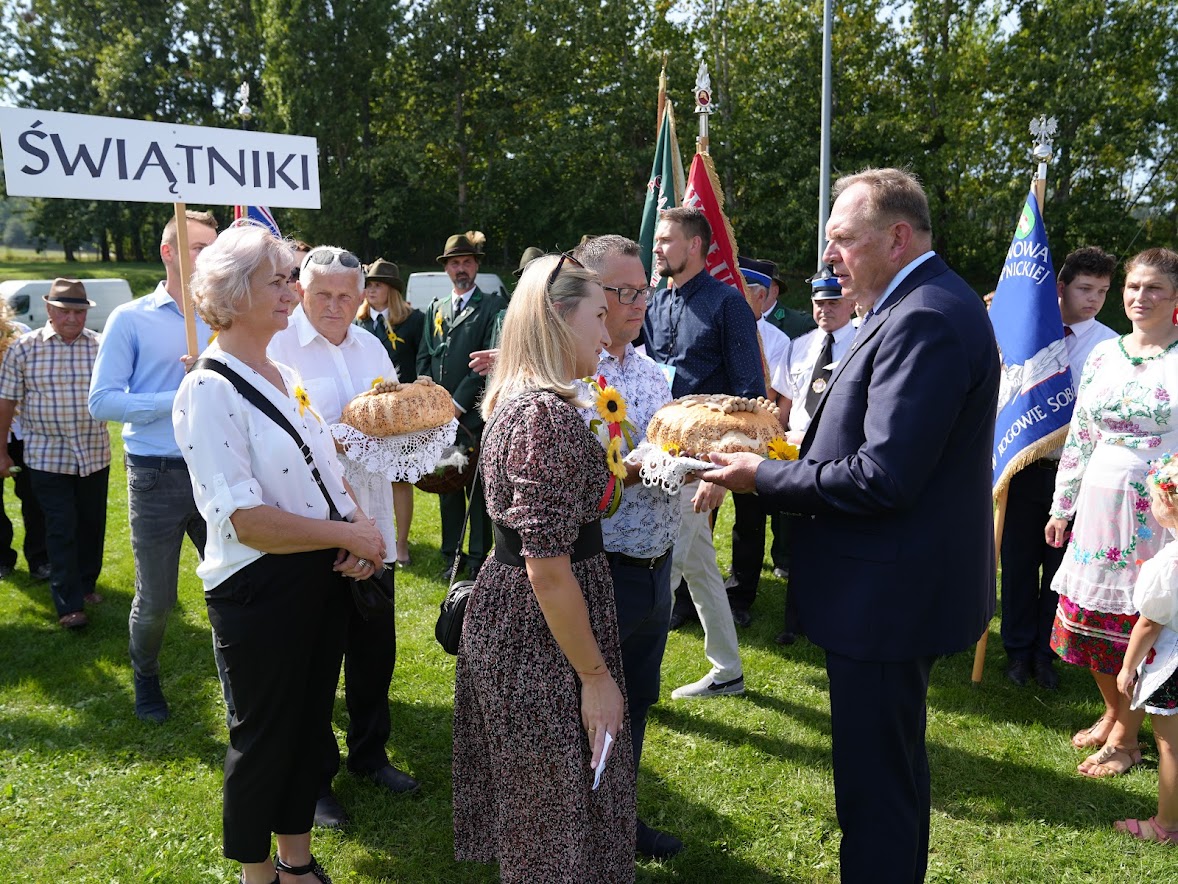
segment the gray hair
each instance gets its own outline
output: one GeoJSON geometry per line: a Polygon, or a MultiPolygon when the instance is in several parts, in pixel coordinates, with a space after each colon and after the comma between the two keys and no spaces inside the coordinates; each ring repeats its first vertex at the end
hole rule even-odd
{"type": "MultiPolygon", "coordinates": [[[[356,281],[356,293],[362,296],[366,280],[364,268],[362,261],[356,268],[348,268],[334,258],[330,264],[319,264],[304,257],[299,276],[299,282],[305,292],[311,288],[317,278],[321,276],[332,276],[342,274],[354,274],[356,281]]],[[[341,247],[330,245],[318,245],[309,250],[308,256],[322,249],[328,249],[333,251],[337,254],[349,251],[341,247]]]]}
{"type": "Polygon", "coordinates": [[[873,169],[869,168],[855,174],[841,177],[835,183],[832,194],[833,199],[837,199],[844,191],[857,184],[864,184],[868,190],[867,203],[867,219],[873,226],[880,227],[899,221],[907,222],[917,232],[931,233],[931,220],[927,197],[919,180],[914,174],[906,170],[894,168],[873,169]]]}
{"type": "Polygon", "coordinates": [[[190,285],[195,311],[216,331],[230,328],[236,316],[251,306],[250,278],[257,270],[267,265],[275,270],[290,267],[294,260],[294,253],[287,241],[279,239],[262,226],[244,225],[228,229],[200,253],[196,262],[190,285]]]}
{"type": "Polygon", "coordinates": [[[640,257],[642,249],[638,243],[621,235],[607,234],[587,239],[574,250],[573,255],[587,268],[601,274],[607,259],[615,256],[640,257]]]}

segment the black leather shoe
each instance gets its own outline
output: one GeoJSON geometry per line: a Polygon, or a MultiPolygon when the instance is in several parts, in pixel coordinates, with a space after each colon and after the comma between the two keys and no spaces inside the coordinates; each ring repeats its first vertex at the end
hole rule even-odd
{"type": "Polygon", "coordinates": [[[375,784],[383,787],[395,794],[411,794],[417,792],[420,787],[420,783],[410,776],[391,765],[387,765],[379,770],[365,774],[366,778],[375,784]]]}
{"type": "MultiPolygon", "coordinates": [[[[454,560],[452,557],[444,557],[444,567],[438,572],[437,577],[442,580],[449,582],[454,560]]],[[[454,579],[461,579],[462,575],[462,568],[465,561],[465,557],[459,564],[458,571],[454,579]]]]}
{"type": "Polygon", "coordinates": [[[797,637],[795,633],[789,630],[783,630],[774,639],[775,643],[782,645],[791,645],[796,642],[797,637]]]}
{"type": "Polygon", "coordinates": [[[735,625],[742,628],[748,627],[751,623],[751,613],[748,609],[736,608],[731,611],[733,620],[735,625]]]}
{"type": "Polygon", "coordinates": [[[784,580],[788,580],[789,576],[789,572],[787,568],[783,568],[779,566],[778,567],[774,567],[772,573],[774,577],[784,580]]]}
{"type": "Polygon", "coordinates": [[[1031,675],[1031,668],[1029,662],[1024,660],[1013,660],[1008,665],[1006,672],[1006,677],[1013,683],[1021,687],[1026,685],[1031,675]]]}
{"type": "Polygon", "coordinates": [[[483,557],[467,557],[464,563],[467,573],[467,579],[472,580],[476,580],[485,560],[483,557]]]}
{"type": "Polygon", "coordinates": [[[636,834],[636,851],[637,855],[646,859],[661,860],[669,859],[681,852],[684,848],[683,842],[674,836],[650,827],[642,821],[638,819],[636,834]]]}
{"type": "Polygon", "coordinates": [[[1039,686],[1046,690],[1054,691],[1058,689],[1060,682],[1060,678],[1050,660],[1036,660],[1033,666],[1033,675],[1034,679],[1039,686]]]}
{"type": "Polygon", "coordinates": [[[698,622],[698,615],[693,606],[687,606],[677,605],[673,607],[669,623],[669,629],[674,630],[678,629],[689,623],[698,622]]]}
{"type": "Polygon", "coordinates": [[[333,794],[329,793],[316,801],[314,816],[314,825],[319,828],[338,829],[345,829],[349,824],[349,818],[343,807],[333,794]]]}

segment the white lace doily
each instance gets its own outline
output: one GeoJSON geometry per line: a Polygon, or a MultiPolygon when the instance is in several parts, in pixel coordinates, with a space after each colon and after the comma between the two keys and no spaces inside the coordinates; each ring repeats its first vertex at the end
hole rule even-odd
{"type": "Polygon", "coordinates": [[[455,443],[458,420],[453,418],[448,424],[438,428],[411,433],[378,438],[369,436],[348,425],[339,423],[330,426],[332,436],[344,449],[344,454],[350,466],[383,476],[389,481],[414,483],[435,470],[447,448],[455,443]]]}
{"type": "Polygon", "coordinates": [[[624,459],[629,462],[640,464],[640,476],[645,486],[659,488],[670,495],[677,495],[685,483],[686,476],[690,473],[714,468],[712,463],[692,458],[672,455],[652,443],[643,441],[624,459]]]}

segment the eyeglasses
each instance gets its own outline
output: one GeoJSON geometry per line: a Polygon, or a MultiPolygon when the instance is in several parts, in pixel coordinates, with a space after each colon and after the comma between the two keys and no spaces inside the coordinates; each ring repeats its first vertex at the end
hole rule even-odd
{"type": "Polygon", "coordinates": [[[360,268],[360,260],[352,253],[348,251],[329,246],[321,246],[310,251],[302,263],[301,267],[305,268],[311,263],[322,265],[329,265],[337,260],[343,266],[350,269],[360,268]]]}
{"type": "Polygon", "coordinates": [[[546,292],[550,292],[552,286],[560,272],[566,260],[571,264],[579,268],[583,269],[584,265],[570,253],[566,252],[562,252],[559,261],[549,276],[546,285],[546,292]]]}
{"type": "Polygon", "coordinates": [[[648,285],[640,288],[626,287],[604,286],[603,289],[617,293],[619,303],[623,305],[630,305],[636,302],[640,297],[647,301],[656,290],[653,286],[648,285]]]}

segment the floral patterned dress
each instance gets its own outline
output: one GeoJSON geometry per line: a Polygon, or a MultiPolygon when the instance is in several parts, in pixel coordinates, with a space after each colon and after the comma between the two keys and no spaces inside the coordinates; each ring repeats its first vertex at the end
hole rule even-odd
{"type": "MultiPolygon", "coordinates": [[[[634,881],[635,775],[628,723],[614,744],[598,789],[592,790],[591,750],[580,717],[580,681],[550,632],[524,569],[487,559],[468,603],[457,664],[455,692],[453,766],[455,853],[457,860],[498,861],[502,881],[583,884],[634,881]]],[[[608,482],[603,451],[574,406],[549,392],[520,395],[498,407],[484,440],[482,466],[487,508],[493,520],[521,534],[523,556],[540,558],[568,555],[582,526],[599,518],[599,505],[608,482]]],[[[592,629],[611,673],[624,693],[613,587],[604,553],[571,565],[584,596],[592,629]]]]}
{"type": "Polygon", "coordinates": [[[1178,347],[1153,358],[1133,359],[1125,353],[1122,337],[1097,344],[1084,367],[1070,429],[1059,466],[1052,517],[1075,518],[1071,539],[1051,587],[1061,596],[1050,645],[1066,661],[1108,674],[1117,673],[1136,617],[1132,594],[1141,563],[1155,555],[1165,542],[1165,533],[1153,519],[1145,476],[1150,460],[1178,448],[1178,421],[1172,410],[1171,391],[1178,393],[1178,347]]]}

